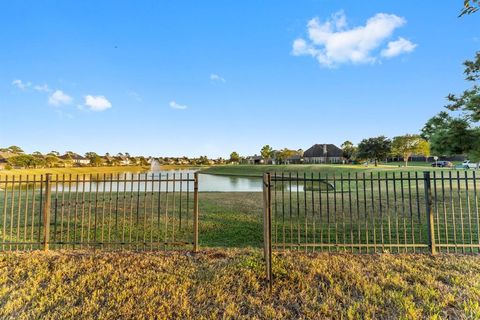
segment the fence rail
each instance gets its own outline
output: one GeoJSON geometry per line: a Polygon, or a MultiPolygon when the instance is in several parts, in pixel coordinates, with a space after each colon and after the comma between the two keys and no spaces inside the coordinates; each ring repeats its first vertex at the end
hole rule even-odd
{"type": "Polygon", "coordinates": [[[161,174],[86,175],[81,176],[63,175],[22,176],[0,179],[0,250],[24,250],[58,248],[100,248],[161,249],[165,250],[191,246],[194,250],[198,250],[198,174],[161,174]]]}
{"type": "Polygon", "coordinates": [[[432,252],[436,250],[444,252],[480,252],[480,227],[476,172],[451,172],[436,173],[396,173],[329,176],[298,174],[268,174],[264,177],[266,193],[270,194],[271,201],[266,204],[271,213],[271,236],[273,249],[281,250],[294,249],[336,251],[348,251],[354,253],[409,252],[432,252]]]}
{"type": "Polygon", "coordinates": [[[351,174],[335,176],[293,173],[267,173],[264,177],[264,213],[265,255],[267,259],[267,272],[271,267],[271,250],[294,250],[363,253],[413,253],[426,252],[480,253],[480,222],[476,171],[457,171],[419,173],[389,173],[351,174]]]}

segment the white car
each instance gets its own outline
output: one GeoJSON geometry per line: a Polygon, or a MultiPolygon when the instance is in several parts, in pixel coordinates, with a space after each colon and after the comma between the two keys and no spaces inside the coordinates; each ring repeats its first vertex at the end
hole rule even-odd
{"type": "Polygon", "coordinates": [[[462,166],[466,169],[478,169],[479,167],[479,163],[474,163],[469,160],[465,160],[462,164],[462,166]]]}

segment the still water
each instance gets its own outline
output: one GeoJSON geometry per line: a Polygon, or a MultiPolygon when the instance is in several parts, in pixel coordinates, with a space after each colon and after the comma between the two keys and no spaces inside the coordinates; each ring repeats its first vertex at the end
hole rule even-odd
{"type": "MultiPolygon", "coordinates": [[[[95,181],[95,175],[91,181],[81,182],[71,181],[63,184],[53,185],[52,189],[59,191],[95,191],[109,192],[111,189],[113,192],[134,191],[166,191],[168,187],[168,191],[193,191],[193,181],[186,181],[194,178],[195,170],[171,170],[165,171],[159,170],[140,174],[127,172],[119,175],[119,180],[115,174],[112,181],[108,175],[106,181],[103,181],[103,175],[99,177],[101,181],[95,181]],[[165,180],[169,180],[168,184],[165,180]]],[[[262,178],[223,176],[204,174],[199,174],[199,192],[262,192],[262,178]]]]}

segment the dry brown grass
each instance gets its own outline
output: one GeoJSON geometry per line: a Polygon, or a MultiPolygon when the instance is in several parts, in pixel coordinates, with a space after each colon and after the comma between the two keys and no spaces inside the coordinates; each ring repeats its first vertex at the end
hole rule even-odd
{"type": "Polygon", "coordinates": [[[378,255],[316,254],[289,253],[275,256],[274,270],[276,277],[273,293],[271,297],[266,289],[260,251],[249,249],[236,250],[208,250],[195,255],[183,252],[159,253],[64,251],[58,252],[4,253],[0,254],[0,318],[28,319],[49,318],[53,319],[66,318],[108,319],[145,318],[197,318],[256,318],[260,319],[335,318],[365,319],[380,318],[402,319],[439,318],[480,318],[480,257],[474,256],[378,255]]]}

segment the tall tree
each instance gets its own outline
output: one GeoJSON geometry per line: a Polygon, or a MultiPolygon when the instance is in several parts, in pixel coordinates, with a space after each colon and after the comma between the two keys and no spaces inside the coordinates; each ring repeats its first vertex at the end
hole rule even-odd
{"type": "Polygon", "coordinates": [[[419,135],[415,135],[405,134],[407,135],[399,136],[395,137],[392,142],[392,154],[398,156],[402,156],[404,160],[406,166],[408,166],[408,162],[410,157],[415,154],[426,156],[429,154],[429,149],[428,142],[419,135]]]}
{"type": "Polygon", "coordinates": [[[480,1],[478,0],[464,0],[464,5],[462,10],[460,14],[460,16],[466,15],[467,14],[471,14],[477,12],[480,8],[480,1]]]}
{"type": "Polygon", "coordinates": [[[13,145],[8,148],[9,153],[10,152],[16,154],[22,154],[24,153],[23,149],[17,146],[13,145]]]}
{"type": "Polygon", "coordinates": [[[94,153],[93,153],[88,157],[91,166],[96,167],[100,166],[104,163],[103,162],[102,158],[98,155],[94,153]]]}
{"type": "Polygon", "coordinates": [[[263,146],[260,152],[262,158],[266,160],[271,158],[273,152],[273,148],[268,145],[264,145],[266,146],[263,146]]]}
{"type": "Polygon", "coordinates": [[[298,152],[297,150],[293,150],[286,148],[284,148],[276,153],[276,159],[277,159],[279,163],[285,163],[285,161],[289,158],[298,154],[298,152]]]}
{"type": "Polygon", "coordinates": [[[45,162],[46,166],[51,168],[56,166],[60,163],[60,159],[58,157],[51,153],[49,153],[45,158],[45,162]]]}
{"type": "Polygon", "coordinates": [[[356,152],[357,150],[357,149],[352,142],[347,140],[341,146],[343,153],[343,157],[348,160],[351,160],[356,152]]]}
{"type": "Polygon", "coordinates": [[[240,161],[240,157],[238,153],[234,151],[230,155],[230,159],[228,160],[232,163],[238,163],[240,161]]]}
{"type": "MultiPolygon", "coordinates": [[[[464,73],[467,81],[472,83],[472,87],[466,90],[460,95],[449,94],[447,97],[449,103],[446,107],[449,111],[456,112],[461,111],[461,115],[450,114],[444,111],[433,117],[427,122],[422,130],[422,137],[430,141],[432,153],[439,155],[468,155],[473,160],[480,159],[480,130],[478,123],[480,120],[480,50],[473,60],[464,62],[464,73]]],[[[478,7],[478,1],[471,2],[478,7]]]]}
{"type": "Polygon", "coordinates": [[[468,120],[475,122],[480,121],[480,82],[479,84],[480,76],[480,51],[476,53],[474,60],[468,60],[464,62],[465,69],[464,70],[465,78],[467,81],[472,83],[472,87],[464,91],[461,95],[450,94],[446,97],[449,100],[450,104],[446,106],[449,110],[454,111],[460,110],[466,114],[468,120]]]}
{"type": "Polygon", "coordinates": [[[391,149],[391,140],[383,136],[378,136],[380,137],[375,137],[362,140],[358,146],[358,158],[365,159],[374,160],[375,166],[378,166],[378,161],[386,158],[389,153],[390,155],[391,149]]]}

